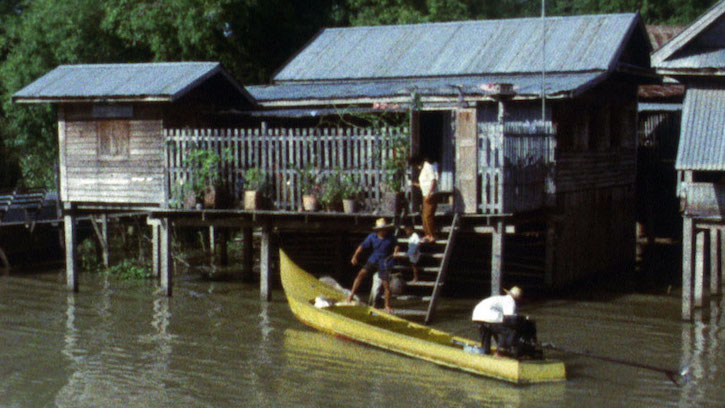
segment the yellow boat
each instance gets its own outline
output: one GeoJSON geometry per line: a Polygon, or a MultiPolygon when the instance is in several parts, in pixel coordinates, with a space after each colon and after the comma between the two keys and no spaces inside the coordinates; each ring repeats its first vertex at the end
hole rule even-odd
{"type": "Polygon", "coordinates": [[[326,333],[364,343],[379,348],[432,362],[439,365],[479,375],[498,379],[518,384],[553,382],[566,380],[564,362],[552,360],[518,360],[510,358],[477,354],[463,350],[469,347],[479,347],[480,343],[409,321],[368,306],[356,305],[334,305],[321,308],[315,307],[315,299],[320,296],[333,301],[344,301],[344,293],[320,281],[294,263],[283,250],[280,250],[280,267],[282,284],[292,312],[303,323],[326,333]]]}

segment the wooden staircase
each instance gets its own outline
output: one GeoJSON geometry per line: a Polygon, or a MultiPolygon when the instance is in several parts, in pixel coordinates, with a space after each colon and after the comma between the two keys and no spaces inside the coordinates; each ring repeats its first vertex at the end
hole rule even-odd
{"type": "MultiPolygon", "coordinates": [[[[420,295],[392,295],[396,302],[404,302],[406,307],[394,307],[395,313],[399,315],[418,316],[425,316],[425,325],[431,322],[444,283],[447,270],[455,243],[459,220],[459,215],[455,214],[450,226],[442,228],[440,232],[446,235],[446,239],[438,239],[435,243],[421,244],[421,257],[418,266],[419,276],[418,281],[412,283],[413,274],[407,258],[407,238],[397,239],[402,249],[395,258],[396,263],[393,269],[393,273],[402,273],[406,284],[406,291],[421,293],[420,295]]],[[[421,230],[416,225],[416,231],[421,230]]]]}

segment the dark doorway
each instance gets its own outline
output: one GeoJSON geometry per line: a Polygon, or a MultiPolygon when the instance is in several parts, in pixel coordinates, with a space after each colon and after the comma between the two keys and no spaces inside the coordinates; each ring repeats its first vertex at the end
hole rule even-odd
{"type": "Polygon", "coordinates": [[[432,161],[440,163],[442,159],[442,144],[444,132],[444,126],[446,125],[449,112],[443,111],[426,111],[420,113],[420,152],[421,156],[429,159],[432,161]]]}

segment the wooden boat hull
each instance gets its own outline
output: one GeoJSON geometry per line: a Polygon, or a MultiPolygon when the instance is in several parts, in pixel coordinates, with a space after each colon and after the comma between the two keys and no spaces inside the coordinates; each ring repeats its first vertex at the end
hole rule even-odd
{"type": "Polygon", "coordinates": [[[519,361],[515,359],[481,355],[466,352],[463,345],[480,346],[480,343],[412,322],[367,306],[332,306],[320,309],[315,307],[313,303],[315,298],[321,295],[336,301],[345,300],[340,292],[320,281],[296,265],[281,249],[280,260],[281,279],[291,310],[299,320],[309,326],[330,334],[350,339],[376,347],[412,357],[429,361],[439,365],[475,374],[520,384],[561,381],[565,380],[565,368],[563,362],[550,360],[531,360],[519,361]]]}

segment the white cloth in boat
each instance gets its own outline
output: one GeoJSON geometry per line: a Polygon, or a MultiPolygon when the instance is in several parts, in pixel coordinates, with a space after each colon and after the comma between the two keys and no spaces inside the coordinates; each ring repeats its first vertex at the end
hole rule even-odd
{"type": "Polygon", "coordinates": [[[476,305],[473,311],[472,320],[475,321],[489,323],[502,323],[504,316],[516,315],[516,303],[513,297],[509,295],[501,295],[499,296],[492,296],[483,300],[476,305]]]}

